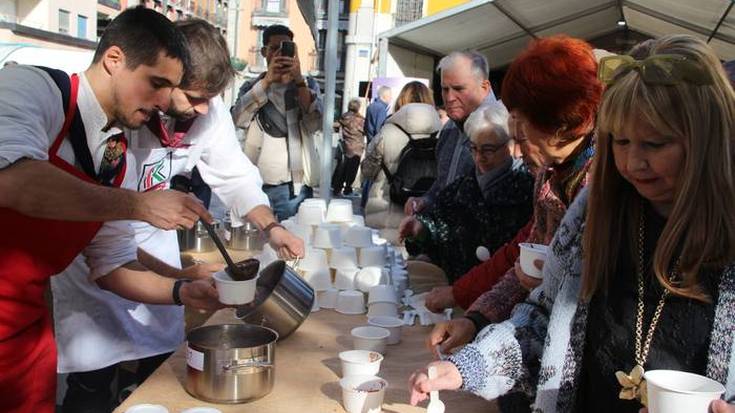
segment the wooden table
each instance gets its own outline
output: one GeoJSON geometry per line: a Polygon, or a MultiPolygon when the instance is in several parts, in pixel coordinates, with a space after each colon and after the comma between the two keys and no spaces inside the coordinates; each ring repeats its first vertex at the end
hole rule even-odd
{"type": "MultiPolygon", "coordinates": [[[[183,388],[186,378],[186,347],[185,343],[140,386],[114,413],[124,413],[126,409],[136,404],[147,403],[160,404],[167,407],[171,413],[178,413],[187,408],[202,406],[216,407],[224,413],[235,412],[280,413],[286,412],[311,413],[344,412],[341,403],[341,390],[338,383],[341,374],[338,353],[353,348],[349,332],[353,327],[366,324],[366,315],[343,315],[331,310],[323,309],[312,314],[297,331],[277,345],[275,361],[276,367],[275,385],[273,391],[264,398],[250,403],[230,405],[208,403],[193,398],[183,388]]],[[[389,382],[389,388],[386,392],[383,411],[389,413],[425,412],[425,407],[413,407],[408,404],[408,378],[411,372],[426,365],[433,358],[423,343],[431,327],[422,327],[416,326],[403,326],[401,344],[388,346],[379,375],[389,382]]],[[[495,404],[469,394],[460,392],[441,392],[441,398],[446,403],[446,412],[469,412],[493,413],[498,411],[495,404]]],[[[234,316],[234,309],[224,309],[215,313],[205,324],[241,323],[234,316]]],[[[427,272],[421,270],[425,264],[409,265],[409,274],[414,273],[416,280],[416,286],[423,290],[429,287],[427,272]]]]}

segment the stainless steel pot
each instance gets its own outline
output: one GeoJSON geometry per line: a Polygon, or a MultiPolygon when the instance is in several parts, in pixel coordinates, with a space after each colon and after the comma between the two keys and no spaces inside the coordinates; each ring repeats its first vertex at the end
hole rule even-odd
{"type": "Polygon", "coordinates": [[[245,324],[226,324],[200,327],[192,330],[187,334],[187,375],[185,388],[188,393],[201,400],[217,403],[243,403],[261,398],[270,393],[273,387],[275,375],[275,345],[279,334],[268,328],[245,324]]]}
{"type": "Polygon", "coordinates": [[[257,251],[262,250],[266,240],[262,233],[255,225],[248,221],[245,222],[243,226],[233,228],[231,222],[227,217],[224,222],[225,236],[228,242],[228,247],[236,250],[257,251]]]}
{"type": "MultiPolygon", "coordinates": [[[[209,252],[215,250],[216,246],[201,221],[198,221],[195,226],[190,229],[183,229],[177,230],[177,235],[179,243],[179,248],[181,252],[209,252]]],[[[220,223],[217,220],[213,225],[216,229],[220,229],[220,223]]]]}
{"type": "Polygon", "coordinates": [[[244,321],[254,324],[266,326],[277,331],[281,339],[285,338],[298,328],[310,313],[315,299],[315,293],[312,287],[291,268],[284,261],[278,260],[265,267],[260,273],[257,281],[256,296],[252,303],[239,307],[236,312],[236,316],[244,321]]]}

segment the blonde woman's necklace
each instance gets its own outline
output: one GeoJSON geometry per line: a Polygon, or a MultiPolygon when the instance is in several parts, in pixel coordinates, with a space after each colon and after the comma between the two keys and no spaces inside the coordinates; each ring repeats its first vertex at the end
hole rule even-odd
{"type": "MultiPolygon", "coordinates": [[[[642,405],[647,406],[647,390],[646,383],[643,377],[644,371],[643,367],[647,359],[654,333],[658,323],[669,292],[668,288],[664,290],[659,300],[650,323],[645,339],[643,339],[644,299],[644,281],[645,263],[644,256],[645,234],[645,225],[644,210],[642,207],[639,220],[638,237],[638,262],[637,281],[638,285],[637,298],[637,307],[635,337],[635,360],[636,364],[630,372],[618,371],[614,374],[622,388],[619,394],[620,399],[630,400],[637,399],[642,405]]],[[[674,271],[675,272],[679,265],[678,259],[674,271]]],[[[669,278],[674,279],[674,273],[669,278]]]]}

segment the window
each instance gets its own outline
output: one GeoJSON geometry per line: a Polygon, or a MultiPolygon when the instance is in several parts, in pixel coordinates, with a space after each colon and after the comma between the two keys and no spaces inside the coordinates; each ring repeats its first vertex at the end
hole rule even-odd
{"type": "Polygon", "coordinates": [[[281,13],[283,10],[282,4],[282,0],[263,0],[263,10],[269,13],[281,13]]]}
{"type": "MultiPolygon", "coordinates": [[[[324,71],[326,62],[325,57],[326,46],[327,30],[318,30],[317,49],[318,54],[316,67],[318,71],[324,71]]],[[[346,32],[340,31],[339,30],[337,38],[337,52],[338,62],[337,72],[342,72],[345,70],[346,50],[345,44],[346,32]]]]}
{"type": "Polygon", "coordinates": [[[421,18],[423,10],[423,0],[398,0],[396,7],[395,22],[395,26],[399,27],[405,24],[410,23],[421,18]]]}
{"type": "Polygon", "coordinates": [[[257,46],[254,51],[255,51],[255,66],[258,68],[264,68],[264,70],[267,70],[267,63],[265,57],[262,56],[261,50],[263,46],[263,29],[259,29],[257,35],[257,46]]]}
{"type": "MultiPolygon", "coordinates": [[[[316,4],[315,8],[318,16],[325,18],[328,14],[328,5],[327,0],[316,0],[316,4]]],[[[349,1],[343,0],[339,0],[339,8],[338,13],[339,11],[340,18],[347,18],[350,12],[349,5],[350,5],[349,1]]]]}
{"type": "Polygon", "coordinates": [[[86,38],[87,36],[87,17],[82,15],[78,15],[77,24],[77,37],[82,38],[86,38]]]}
{"type": "Polygon", "coordinates": [[[59,8],[58,17],[58,29],[59,33],[65,34],[69,34],[70,16],[70,12],[59,8]]]}

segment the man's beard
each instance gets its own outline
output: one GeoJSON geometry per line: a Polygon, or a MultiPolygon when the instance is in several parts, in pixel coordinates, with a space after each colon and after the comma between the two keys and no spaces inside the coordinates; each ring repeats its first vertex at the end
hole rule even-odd
{"type": "Polygon", "coordinates": [[[113,105],[115,108],[113,115],[113,124],[123,127],[135,130],[141,128],[145,122],[145,120],[139,124],[134,124],[132,120],[119,110],[120,106],[120,99],[116,91],[113,94],[113,105]]]}
{"type": "Polygon", "coordinates": [[[166,113],[166,115],[177,120],[183,121],[192,119],[196,116],[196,112],[192,109],[191,111],[185,112],[178,111],[172,107],[174,105],[170,105],[169,109],[166,113]]]}

